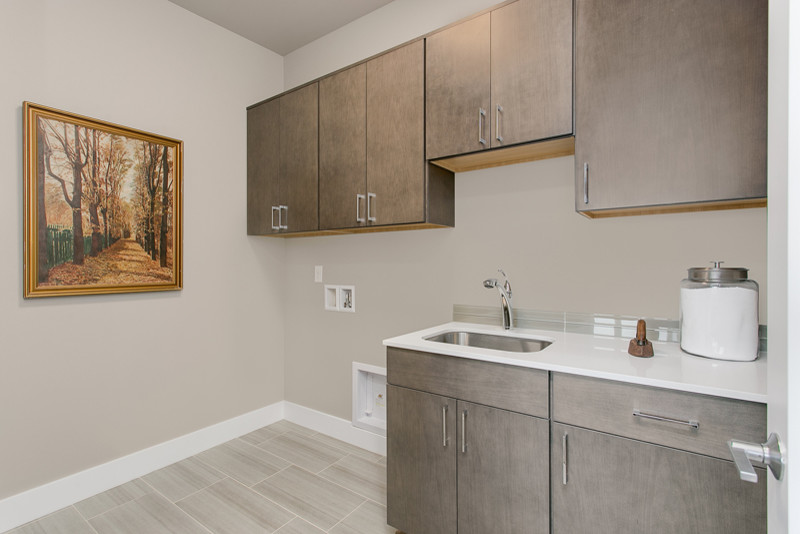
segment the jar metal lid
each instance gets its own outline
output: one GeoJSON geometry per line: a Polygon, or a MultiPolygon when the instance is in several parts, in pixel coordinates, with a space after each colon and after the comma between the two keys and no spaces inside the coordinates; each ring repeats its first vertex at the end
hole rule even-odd
{"type": "Polygon", "coordinates": [[[715,267],[696,267],[688,269],[688,276],[691,281],[704,282],[737,282],[747,280],[748,269],[740,267],[720,267],[721,262],[712,262],[715,267]]]}

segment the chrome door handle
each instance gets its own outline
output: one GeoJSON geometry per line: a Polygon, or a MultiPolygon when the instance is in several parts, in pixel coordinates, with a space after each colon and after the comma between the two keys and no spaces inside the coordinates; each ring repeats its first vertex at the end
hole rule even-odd
{"type": "Polygon", "coordinates": [[[461,416],[461,452],[465,454],[467,450],[466,437],[466,432],[465,430],[466,426],[467,410],[463,410],[461,416]]]}
{"type": "Polygon", "coordinates": [[[288,230],[288,206],[284,205],[279,205],[279,229],[288,230]],[[282,214],[285,210],[286,215],[285,220],[282,214]]]}
{"type": "Polygon", "coordinates": [[[360,217],[360,204],[361,200],[366,198],[365,195],[361,194],[357,194],[356,197],[357,197],[356,204],[356,221],[357,223],[361,223],[365,222],[365,219],[360,217]]]}
{"type": "Polygon", "coordinates": [[[562,438],[562,485],[567,485],[567,451],[568,435],[565,431],[562,438]]]}
{"type": "Polygon", "coordinates": [[[375,222],[377,221],[376,217],[371,215],[372,205],[372,199],[376,198],[376,194],[372,193],[368,193],[367,196],[367,221],[370,222],[375,222]]]}
{"type": "Polygon", "coordinates": [[[281,229],[280,226],[280,210],[279,206],[272,206],[271,209],[271,229],[277,231],[281,229]],[[275,223],[275,213],[277,210],[279,217],[279,222],[277,226],[275,223]]]}
{"type": "Polygon", "coordinates": [[[447,429],[446,422],[448,407],[447,405],[443,405],[442,408],[442,446],[446,448],[447,446],[447,429]]]}
{"type": "Polygon", "coordinates": [[[503,107],[498,104],[496,107],[496,140],[502,143],[504,139],[500,133],[500,116],[503,111],[503,107]]]}
{"type": "Polygon", "coordinates": [[[486,112],[483,108],[479,108],[479,125],[478,123],[479,129],[479,143],[485,146],[486,144],[486,140],[483,133],[484,127],[484,119],[486,115],[486,112]]]}
{"type": "Polygon", "coordinates": [[[583,171],[583,178],[584,200],[584,204],[589,204],[588,187],[588,162],[585,161],[583,171]]]}
{"type": "Polygon", "coordinates": [[[766,443],[759,444],[729,440],[728,445],[741,479],[748,482],[757,483],[757,474],[751,463],[753,461],[766,465],[777,480],[782,480],[785,468],[785,461],[779,437],[776,433],[771,433],[766,443]]]}
{"type": "Polygon", "coordinates": [[[632,414],[635,417],[640,417],[644,419],[647,419],[676,424],[688,426],[696,430],[699,429],[699,422],[694,420],[682,420],[671,418],[650,414],[644,413],[637,410],[634,410],[632,414]]]}

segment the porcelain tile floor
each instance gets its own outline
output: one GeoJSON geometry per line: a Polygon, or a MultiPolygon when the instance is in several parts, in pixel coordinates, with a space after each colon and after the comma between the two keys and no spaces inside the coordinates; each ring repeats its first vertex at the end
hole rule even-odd
{"type": "Polygon", "coordinates": [[[281,421],[176,463],[10,531],[6,534],[283,534],[394,534],[395,530],[386,525],[386,458],[286,421],[281,421]]]}

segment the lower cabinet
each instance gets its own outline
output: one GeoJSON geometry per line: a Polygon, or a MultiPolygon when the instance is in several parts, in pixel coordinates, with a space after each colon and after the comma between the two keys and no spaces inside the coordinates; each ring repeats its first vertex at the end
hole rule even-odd
{"type": "Polygon", "coordinates": [[[766,470],[757,469],[759,479],[757,485],[741,481],[732,462],[689,452],[553,422],[551,439],[552,517],[554,534],[572,534],[584,532],[617,534],[625,532],[647,534],[695,533],[700,534],[753,534],[766,532],[766,470]]]}
{"type": "Polygon", "coordinates": [[[409,534],[484,534],[490,532],[509,534],[545,534],[549,532],[548,450],[549,426],[545,419],[390,385],[387,389],[387,417],[390,430],[387,434],[387,523],[409,534]]]}
{"type": "Polygon", "coordinates": [[[587,377],[394,348],[387,349],[387,524],[407,534],[575,534],[590,533],[685,534],[766,534],[766,469],[757,468],[758,484],[741,481],[725,443],[733,437],[759,443],[766,438],[766,408],[763,404],[587,377]]]}

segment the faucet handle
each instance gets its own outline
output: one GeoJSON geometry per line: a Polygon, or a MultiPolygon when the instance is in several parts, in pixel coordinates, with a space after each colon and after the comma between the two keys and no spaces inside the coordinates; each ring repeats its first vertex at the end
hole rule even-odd
{"type": "Polygon", "coordinates": [[[503,275],[504,281],[503,288],[507,296],[507,298],[511,299],[512,295],[512,291],[510,281],[508,277],[505,272],[501,269],[498,269],[498,272],[503,275]]]}

